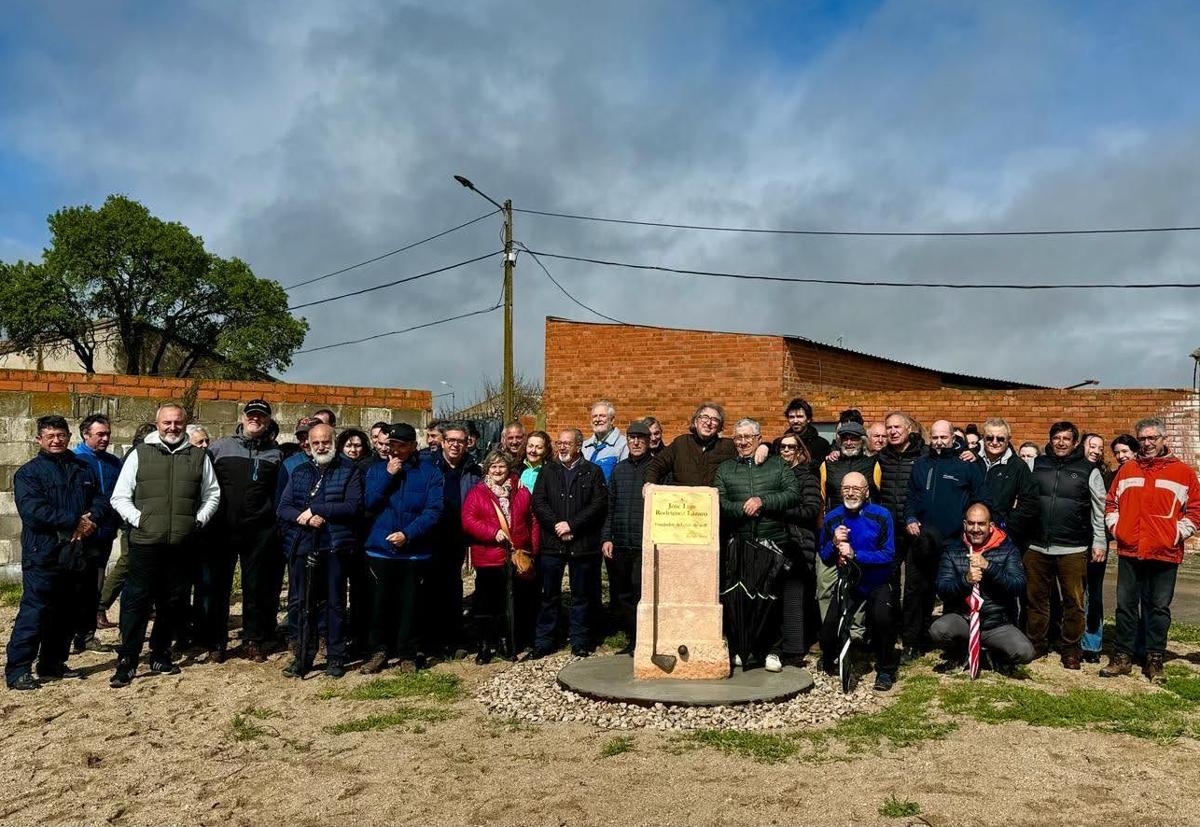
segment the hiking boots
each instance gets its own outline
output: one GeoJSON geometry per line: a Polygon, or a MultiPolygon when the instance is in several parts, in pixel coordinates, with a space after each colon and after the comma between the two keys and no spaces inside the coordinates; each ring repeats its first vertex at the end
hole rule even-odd
{"type": "Polygon", "coordinates": [[[387,655],[384,653],[376,653],[365,663],[360,668],[360,673],[365,674],[377,674],[383,670],[387,662],[387,655]]]}
{"type": "Polygon", "coordinates": [[[1163,653],[1159,652],[1151,652],[1146,654],[1146,661],[1142,671],[1145,677],[1153,683],[1160,683],[1165,681],[1163,661],[1163,653]]]}
{"type": "Polygon", "coordinates": [[[26,672],[7,684],[9,690],[25,691],[38,689],[40,685],[39,681],[30,672],[26,672]]]}
{"type": "MultiPolygon", "coordinates": [[[[1110,656],[1108,664],[1100,669],[1098,675],[1103,678],[1114,677],[1128,675],[1132,673],[1132,659],[1128,653],[1120,652],[1116,652],[1110,656]]],[[[1161,670],[1161,656],[1159,662],[1161,670]]]]}
{"type": "Polygon", "coordinates": [[[889,691],[893,688],[895,681],[894,675],[886,671],[877,671],[876,678],[873,687],[874,691],[885,692],[889,691]]]}
{"type": "Polygon", "coordinates": [[[329,660],[323,674],[330,678],[337,679],[342,678],[345,674],[345,668],[341,661],[335,660],[329,660]]]}
{"type": "Polygon", "coordinates": [[[248,660],[258,663],[266,663],[267,657],[264,649],[261,643],[252,641],[246,643],[244,647],[244,657],[248,660]]]}
{"type": "Polygon", "coordinates": [[[1079,671],[1081,668],[1082,657],[1080,652],[1076,651],[1068,651],[1061,654],[1061,663],[1064,669],[1079,671]]]}
{"type": "Polygon", "coordinates": [[[281,671],[286,677],[302,679],[307,671],[303,666],[298,658],[293,658],[285,668],[281,671]]]}

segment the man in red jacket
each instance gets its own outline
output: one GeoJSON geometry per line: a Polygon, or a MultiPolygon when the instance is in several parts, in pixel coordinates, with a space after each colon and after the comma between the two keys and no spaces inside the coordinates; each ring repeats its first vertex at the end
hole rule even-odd
{"type": "Polygon", "coordinates": [[[1164,654],[1170,622],[1170,610],[1178,567],[1183,558],[1184,542],[1200,527],[1200,483],[1194,470],[1168,452],[1163,421],[1154,417],[1138,421],[1136,432],[1141,451],[1137,459],[1122,464],[1109,489],[1106,505],[1106,523],[1116,539],[1119,553],[1116,618],[1117,630],[1116,650],[1100,673],[1102,677],[1126,675],[1132,671],[1132,655],[1139,616],[1145,621],[1147,654],[1143,674],[1152,681],[1162,681],[1164,654]]]}

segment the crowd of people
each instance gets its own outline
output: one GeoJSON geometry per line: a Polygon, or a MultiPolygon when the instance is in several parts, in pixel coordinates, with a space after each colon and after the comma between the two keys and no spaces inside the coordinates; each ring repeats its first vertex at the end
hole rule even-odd
{"type": "Polygon", "coordinates": [[[716,487],[719,494],[724,584],[744,576],[735,548],[763,548],[783,558],[764,588],[770,612],[734,655],[736,667],[774,672],[801,662],[819,645],[818,666],[835,672],[853,639],[874,658],[875,689],[890,690],[902,664],[940,648],[945,668],[1010,670],[1056,650],[1065,669],[1099,660],[1103,641],[1103,585],[1110,546],[1118,552],[1116,638],[1101,677],[1127,675],[1137,662],[1148,679],[1161,679],[1177,569],[1200,520],[1200,486],[1195,471],[1171,453],[1163,421],[1150,417],[1108,442],[1063,420],[1050,426],[1044,451],[1030,441],[1014,448],[1010,425],[998,417],[959,428],[942,419],[925,428],[902,411],[868,424],[856,409],[842,412],[831,443],[818,433],[810,404],[798,397],[786,406],[784,433],[768,442],[758,421],[742,417],[725,437],[726,413],[717,402],[700,403],[685,433],[666,443],[660,421],[646,416],[618,429],[614,405],[600,400],[589,410],[589,434],[570,427],[552,435],[508,422],[496,444],[485,448],[471,423],[436,421],[425,429],[423,449],[411,424],[379,422],[368,431],[338,427],[334,410],[322,409],[296,423],[295,442],[278,442],[280,428],[266,399],[247,400],[233,435],[214,440],[176,404],[162,405],[122,459],[111,452],[111,423],[96,413],[79,422],[77,447],[65,417],[44,415],[37,422],[38,454],[15,473],[14,492],[21,523],[23,595],[7,649],[6,684],[15,690],[79,675],[68,663],[71,653],[107,648],[95,638],[116,600],[121,602],[114,689],[131,683],[146,645],[150,673],[176,674],[182,652],[194,661],[224,662],[231,653],[259,663],[285,642],[291,653],[283,674],[300,679],[315,668],[323,647],[325,676],[340,678],[352,664],[363,672],[414,671],[444,659],[542,658],[567,644],[574,656],[587,657],[609,631],[623,631],[632,654],[641,592],[643,505],[648,484],[716,487]],[[230,650],[230,606],[240,568],[241,646],[230,650]],[[563,612],[563,576],[569,581],[570,611],[563,612]],[[469,609],[464,602],[464,576],[473,580],[469,609]],[[278,618],[286,578],[285,623],[278,618]]]}

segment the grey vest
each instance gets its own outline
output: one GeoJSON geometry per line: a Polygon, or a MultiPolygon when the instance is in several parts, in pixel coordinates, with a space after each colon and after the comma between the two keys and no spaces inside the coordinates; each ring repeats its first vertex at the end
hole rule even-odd
{"type": "Polygon", "coordinates": [[[133,500],[141,514],[140,525],[131,531],[131,542],[142,545],[159,544],[177,545],[181,543],[196,529],[196,512],[200,509],[205,452],[190,445],[174,453],[168,453],[164,446],[153,444],[141,444],[137,449],[138,464],[133,500]]]}

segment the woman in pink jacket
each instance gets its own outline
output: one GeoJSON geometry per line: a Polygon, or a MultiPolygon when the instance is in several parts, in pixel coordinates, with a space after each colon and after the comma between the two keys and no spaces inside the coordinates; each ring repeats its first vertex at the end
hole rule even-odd
{"type": "Polygon", "coordinates": [[[507,592],[509,579],[504,566],[515,549],[535,555],[537,543],[537,522],[533,519],[530,490],[520,487],[506,454],[494,450],[484,460],[485,479],[469,491],[462,508],[462,527],[470,546],[470,556],[476,575],[473,609],[479,646],[476,662],[483,665],[490,661],[500,640],[504,639],[509,653],[515,657],[521,643],[531,637],[532,629],[524,629],[526,617],[530,616],[529,603],[536,594],[536,577],[518,577],[515,566],[512,571],[516,641],[510,641],[507,626],[507,592]]]}

